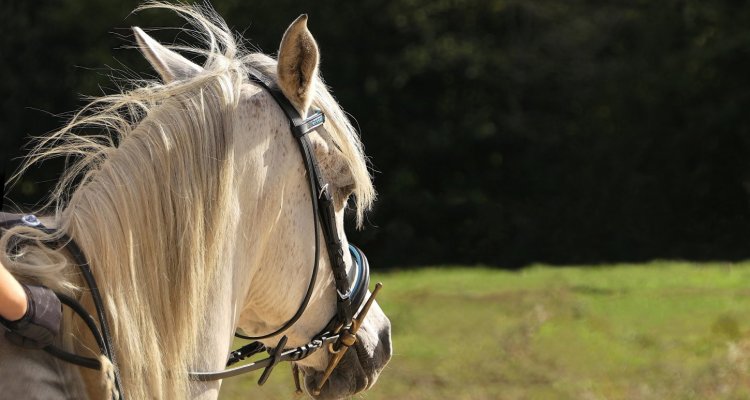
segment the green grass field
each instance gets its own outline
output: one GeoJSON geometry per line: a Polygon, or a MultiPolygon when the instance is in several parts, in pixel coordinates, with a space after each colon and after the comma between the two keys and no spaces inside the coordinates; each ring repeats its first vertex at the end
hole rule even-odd
{"type": "MultiPolygon", "coordinates": [[[[647,264],[580,268],[532,267],[517,273],[480,268],[445,268],[386,273],[373,278],[385,284],[379,302],[393,323],[394,357],[373,390],[357,397],[369,399],[750,399],[750,264],[694,264],[670,262],[655,262],[647,264]]],[[[291,377],[286,366],[280,366],[265,387],[256,387],[257,375],[226,380],[220,399],[294,399],[291,377]]]]}

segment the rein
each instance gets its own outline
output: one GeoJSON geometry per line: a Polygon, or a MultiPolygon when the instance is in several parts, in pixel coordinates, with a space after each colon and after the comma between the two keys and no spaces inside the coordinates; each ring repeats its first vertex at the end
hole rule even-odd
{"type": "MultiPolygon", "coordinates": [[[[312,394],[318,394],[347,350],[356,343],[356,334],[382,286],[379,282],[366,302],[370,273],[368,260],[360,249],[350,244],[346,250],[337,231],[333,196],[321,173],[307,134],[325,123],[325,115],[317,109],[309,118],[303,118],[270,78],[251,68],[249,79],[269,92],[289,120],[291,132],[298,143],[308,177],[315,232],[315,257],[311,276],[306,293],[297,311],[287,322],[273,332],[253,337],[235,333],[237,337],[252,340],[266,339],[284,332],[296,323],[306,310],[314,288],[319,268],[320,250],[320,231],[322,231],[333,274],[336,291],[336,313],[321,332],[314,336],[308,344],[286,350],[287,336],[282,336],[275,348],[267,348],[258,340],[230,353],[227,367],[265,350],[269,352],[269,357],[237,367],[215,372],[188,372],[189,379],[193,381],[213,381],[263,369],[258,385],[263,385],[276,365],[284,361],[300,361],[322,348],[327,348],[332,355],[328,365],[312,394]],[[353,276],[350,280],[344,258],[347,249],[353,262],[353,276]],[[358,314],[353,313],[361,308],[358,314]]],[[[94,337],[101,353],[111,361],[114,366],[115,385],[120,399],[124,399],[109,327],[104,311],[104,305],[96,282],[84,253],[71,237],[46,227],[33,215],[18,216],[11,214],[0,213],[0,228],[8,229],[14,226],[23,225],[37,229],[48,234],[58,234],[56,238],[43,244],[59,249],[67,250],[80,270],[89,289],[96,309],[97,322],[77,300],[63,294],[56,293],[61,302],[72,309],[84,321],[94,337]]],[[[102,366],[98,359],[73,354],[54,346],[48,346],[43,349],[48,353],[67,362],[91,369],[100,370],[102,366]]],[[[292,364],[297,391],[301,392],[298,375],[298,368],[292,364]]]]}
{"type": "MultiPolygon", "coordinates": [[[[114,375],[115,387],[119,396],[123,400],[121,380],[118,372],[109,326],[104,311],[104,306],[99,289],[88,262],[83,252],[73,239],[63,233],[57,238],[43,244],[50,246],[67,250],[78,267],[88,287],[95,306],[99,324],[98,328],[93,318],[78,301],[62,293],[55,293],[62,303],[69,307],[82,318],[94,337],[101,353],[110,360],[114,367],[114,375]]],[[[13,214],[0,213],[0,224],[0,228],[9,229],[15,226],[22,225],[36,229],[48,234],[56,234],[55,230],[46,227],[33,215],[24,215],[19,218],[13,214]]],[[[80,366],[97,370],[101,370],[101,362],[97,359],[74,354],[61,349],[53,345],[43,347],[44,351],[64,361],[80,366]]],[[[14,245],[22,245],[18,241],[14,245]]]]}

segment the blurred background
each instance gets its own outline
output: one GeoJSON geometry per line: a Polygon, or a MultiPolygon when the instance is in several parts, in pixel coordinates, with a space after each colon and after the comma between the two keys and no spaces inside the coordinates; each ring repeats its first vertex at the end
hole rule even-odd
{"type": "MultiPolygon", "coordinates": [[[[571,1],[368,0],[353,2],[321,0],[315,2],[215,0],[214,7],[259,50],[273,54],[288,23],[305,11],[322,51],[322,73],[342,106],[355,117],[372,162],[380,198],[364,232],[353,234],[379,267],[458,263],[481,263],[513,269],[535,262],[559,264],[634,261],[662,258],[701,260],[738,260],[750,256],[750,199],[750,117],[750,3],[727,1],[649,1],[615,2],[571,1]]],[[[110,67],[126,76],[153,74],[133,45],[130,26],[167,27],[183,24],[168,13],[152,11],[129,15],[139,1],[55,0],[5,1],[0,10],[0,77],[0,146],[5,152],[6,170],[12,170],[28,138],[57,128],[67,119],[61,115],[85,104],[81,97],[113,92],[110,67]]],[[[47,164],[32,172],[8,197],[19,204],[31,205],[43,197],[61,166],[47,164]]],[[[165,30],[154,34],[168,42],[187,39],[165,30]]]]}

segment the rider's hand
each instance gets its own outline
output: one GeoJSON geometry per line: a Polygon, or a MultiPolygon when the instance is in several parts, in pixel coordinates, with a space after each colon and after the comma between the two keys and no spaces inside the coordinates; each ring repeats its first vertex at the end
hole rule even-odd
{"type": "Polygon", "coordinates": [[[52,344],[60,329],[61,315],[61,304],[54,292],[43,286],[22,285],[26,294],[28,307],[25,314],[20,320],[10,321],[0,317],[0,323],[7,328],[6,337],[12,344],[27,348],[42,348],[52,344]]]}

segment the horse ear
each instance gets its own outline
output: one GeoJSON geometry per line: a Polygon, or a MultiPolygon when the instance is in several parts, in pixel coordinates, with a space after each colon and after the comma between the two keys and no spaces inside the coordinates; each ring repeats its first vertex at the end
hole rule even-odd
{"type": "Polygon", "coordinates": [[[316,78],[319,61],[319,50],[314,38],[307,28],[307,15],[303,14],[296,19],[287,29],[281,41],[278,58],[277,73],[280,87],[283,93],[290,101],[304,116],[312,101],[314,89],[313,84],[316,78]]]}
{"type": "Polygon", "coordinates": [[[151,65],[162,78],[165,83],[169,83],[173,81],[191,78],[203,71],[203,68],[175,52],[162,45],[138,27],[133,27],[133,29],[139,48],[151,65]]]}

